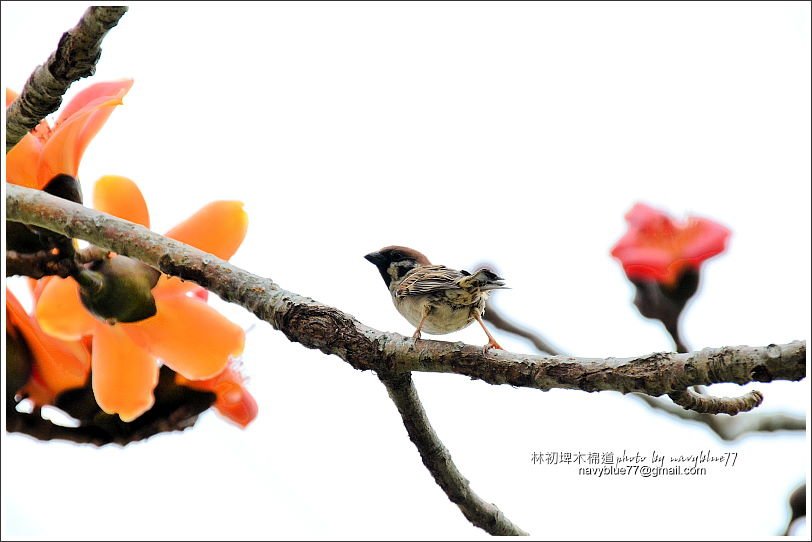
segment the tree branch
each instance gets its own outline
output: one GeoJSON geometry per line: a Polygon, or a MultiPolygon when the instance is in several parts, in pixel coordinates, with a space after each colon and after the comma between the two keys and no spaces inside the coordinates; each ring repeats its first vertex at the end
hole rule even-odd
{"type": "Polygon", "coordinates": [[[76,271],[76,264],[72,256],[66,257],[60,253],[54,254],[52,252],[43,250],[32,253],[25,253],[6,250],[6,276],[22,275],[37,279],[51,275],[56,275],[64,278],[69,276],[76,271]]]}
{"type": "Polygon", "coordinates": [[[681,406],[685,409],[694,411],[699,413],[714,414],[724,413],[732,416],[742,412],[746,412],[760,405],[763,401],[763,395],[758,391],[751,391],[740,397],[715,397],[702,394],[690,389],[687,389],[669,394],[669,396],[676,404],[681,406]]]}
{"type": "Polygon", "coordinates": [[[524,535],[528,534],[510,521],[494,504],[486,502],[471,489],[468,481],[459,471],[453,461],[450,454],[432,428],[420,401],[410,373],[389,373],[379,370],[378,375],[381,381],[386,387],[390,397],[397,407],[410,438],[417,448],[426,467],[451,501],[457,504],[464,516],[474,525],[493,535],[524,535]]]}
{"type": "Polygon", "coordinates": [[[544,390],[559,388],[598,391],[640,392],[655,396],[680,391],[692,386],[725,382],[743,384],[753,381],[799,380],[805,377],[806,342],[800,340],[782,346],[709,348],[689,354],[657,353],[627,358],[577,358],[565,356],[546,357],[492,350],[485,352],[478,346],[430,340],[418,340],[372,329],[339,310],[281,288],[269,279],[254,275],[211,255],[150,231],[140,226],[50,195],[43,192],[7,184],[7,219],[43,227],[73,238],[80,238],[105,249],[137,259],[167,274],[193,281],[229,302],[237,303],[285,334],[289,340],[338,356],[359,370],[423,371],[461,374],[493,384],[507,384],[544,390]]]}
{"type": "MultiPolygon", "coordinates": [[[[748,433],[755,432],[795,431],[806,431],[805,419],[781,413],[771,414],[763,414],[751,413],[735,418],[722,418],[711,414],[701,413],[676,406],[673,401],[667,401],[639,393],[632,394],[647,404],[653,409],[662,411],[681,419],[705,424],[722,439],[728,441],[735,440],[748,433]]],[[[539,350],[553,354],[562,355],[561,351],[548,346],[548,342],[535,333],[512,322],[502,315],[494,308],[489,306],[484,317],[501,330],[518,335],[531,341],[539,350]]]]}
{"type": "Polygon", "coordinates": [[[483,319],[491,323],[498,328],[526,339],[530,341],[540,352],[552,355],[559,355],[563,353],[551,345],[543,338],[539,335],[508,320],[495,310],[489,304],[483,315],[483,319]]]}
{"type": "Polygon", "coordinates": [[[155,416],[149,425],[139,425],[137,430],[127,431],[126,433],[116,432],[115,422],[122,426],[124,422],[109,421],[110,427],[88,424],[82,424],[76,427],[69,427],[56,424],[33,413],[17,412],[12,405],[7,407],[6,420],[6,431],[22,433],[43,441],[60,440],[81,444],[92,444],[96,446],[111,444],[124,445],[148,438],[159,433],[184,430],[193,426],[196,422],[199,415],[208,405],[203,408],[197,405],[183,405],[166,417],[160,418],[164,413],[155,416]]]}
{"type": "Polygon", "coordinates": [[[128,8],[112,6],[89,7],[79,21],[77,25],[63,34],[56,49],[43,65],[37,67],[27,81],[21,94],[7,109],[6,134],[6,149],[7,153],[31,130],[44,118],[58,109],[62,101],[62,97],[70,85],[78,79],[92,75],[101,54],[100,44],[107,32],[116,25],[128,8]]]}
{"type": "Polygon", "coordinates": [[[723,440],[728,441],[733,441],[747,434],[756,432],[797,431],[806,431],[806,419],[782,413],[748,413],[734,417],[721,417],[709,414],[702,414],[679,407],[672,402],[668,402],[642,394],[633,394],[654,409],[662,411],[687,421],[703,423],[723,440]]]}

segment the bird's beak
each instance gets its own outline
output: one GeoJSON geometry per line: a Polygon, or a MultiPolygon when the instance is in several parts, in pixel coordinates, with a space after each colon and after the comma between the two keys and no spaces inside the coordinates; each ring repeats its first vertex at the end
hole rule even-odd
{"type": "Polygon", "coordinates": [[[364,258],[373,264],[377,266],[385,262],[385,257],[379,252],[373,252],[364,256],[364,258]]]}

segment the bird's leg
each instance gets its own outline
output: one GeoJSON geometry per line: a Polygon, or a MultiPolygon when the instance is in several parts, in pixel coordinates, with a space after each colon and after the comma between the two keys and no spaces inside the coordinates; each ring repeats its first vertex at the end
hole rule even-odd
{"type": "Polygon", "coordinates": [[[421,319],[413,335],[413,339],[421,339],[421,330],[423,325],[426,319],[431,312],[432,309],[430,305],[426,305],[423,310],[423,314],[421,319]]]}
{"type": "Polygon", "coordinates": [[[475,312],[475,318],[480,325],[483,329],[487,336],[489,341],[483,348],[483,352],[486,352],[492,348],[503,350],[503,348],[497,343],[495,339],[488,330],[485,326],[479,314],[475,312]]]}

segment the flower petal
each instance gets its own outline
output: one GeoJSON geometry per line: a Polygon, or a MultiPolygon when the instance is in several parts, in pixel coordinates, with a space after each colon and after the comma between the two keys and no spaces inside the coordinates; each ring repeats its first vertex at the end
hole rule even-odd
{"type": "Polygon", "coordinates": [[[154,403],[153,391],[158,382],[159,368],[155,359],[146,351],[134,343],[121,325],[110,326],[99,322],[94,330],[92,348],[92,386],[96,402],[107,414],[118,414],[123,421],[130,422],[151,408],[154,403]]]}
{"type": "Polygon", "coordinates": [[[668,221],[671,219],[662,212],[652,207],[642,203],[637,203],[626,213],[625,218],[631,228],[638,228],[652,222],[668,221]]]}
{"type": "Polygon", "coordinates": [[[6,181],[10,183],[30,188],[40,188],[41,184],[38,178],[38,173],[39,161],[42,151],[42,141],[32,133],[28,133],[6,154],[6,181]]]}
{"type": "Polygon", "coordinates": [[[258,406],[255,399],[244,387],[233,382],[221,383],[216,389],[217,398],[214,405],[217,411],[224,416],[244,428],[252,422],[256,417],[258,413],[258,406]]]}
{"type": "Polygon", "coordinates": [[[238,370],[230,365],[218,375],[210,379],[195,381],[186,379],[181,375],[176,375],[176,383],[196,389],[214,392],[216,396],[215,407],[219,413],[244,428],[257,416],[258,408],[256,401],[244,386],[244,378],[238,370]]]}
{"type": "Polygon", "coordinates": [[[248,220],[241,201],[217,201],[209,204],[180,224],[169,231],[166,236],[210,253],[227,260],[236,252],[245,237],[248,220]]]}
{"type": "Polygon", "coordinates": [[[673,286],[686,269],[692,268],[698,271],[705,260],[723,251],[730,232],[726,227],[707,219],[691,217],[684,223],[678,223],[665,213],[643,204],[638,203],[625,215],[629,225],[629,231],[616,243],[611,252],[612,256],[620,260],[629,279],[636,280],[651,280],[667,286],[673,286]]]}
{"type": "MultiPolygon", "coordinates": [[[[6,155],[7,166],[6,171],[6,182],[31,188],[39,188],[43,185],[37,177],[40,158],[44,142],[50,135],[50,127],[46,121],[42,119],[32,132],[24,136],[6,155]]],[[[19,95],[16,91],[6,88],[6,109],[19,95]]]]}
{"type": "Polygon", "coordinates": [[[722,225],[707,219],[699,218],[693,218],[686,229],[686,238],[682,251],[682,255],[686,258],[691,260],[698,266],[703,261],[724,251],[726,247],[726,243],[731,233],[729,229],[722,225]]]}
{"type": "Polygon", "coordinates": [[[56,125],[66,122],[70,117],[78,113],[81,109],[92,105],[100,100],[104,101],[114,98],[122,98],[130,89],[134,82],[131,78],[122,80],[96,83],[89,86],[78,93],[74,97],[60,112],[56,125]]]}
{"type": "Polygon", "coordinates": [[[197,296],[201,299],[205,301],[207,300],[207,291],[192,281],[185,281],[178,278],[166,275],[162,275],[153,291],[162,295],[184,295],[190,292],[197,296]],[[205,294],[197,294],[201,289],[205,294]]]}
{"type": "Polygon", "coordinates": [[[85,103],[78,110],[71,110],[69,116],[63,115],[54,127],[51,135],[45,143],[37,174],[38,180],[41,186],[48,182],[53,176],[62,173],[77,177],[79,163],[86,148],[92,139],[104,124],[116,106],[122,104],[122,97],[128,91],[133,81],[129,81],[128,85],[121,87],[118,93],[113,95],[103,95],[85,103]]]}
{"type": "Polygon", "coordinates": [[[55,337],[65,340],[78,340],[84,335],[91,333],[96,322],[94,318],[80,301],[78,284],[71,278],[64,279],[54,276],[47,283],[40,294],[36,307],[36,317],[45,332],[55,337]]]}
{"type": "Polygon", "coordinates": [[[204,379],[214,377],[226,367],[230,357],[237,356],[242,352],[244,345],[244,330],[227,319],[200,299],[193,297],[155,294],[157,315],[135,323],[126,325],[126,329],[141,344],[176,372],[190,379],[204,379]]]}
{"type": "Polygon", "coordinates": [[[90,368],[90,354],[80,342],[61,341],[43,332],[35,320],[27,313],[11,291],[7,290],[6,308],[7,312],[7,323],[13,326],[21,335],[31,352],[33,363],[31,380],[37,384],[31,388],[37,390],[32,399],[40,405],[50,403],[57,394],[67,389],[84,385],[90,368]]]}
{"type": "Polygon", "coordinates": [[[97,180],[94,187],[93,200],[94,207],[98,210],[141,225],[149,228],[149,215],[146,203],[142,194],[136,183],[126,177],[111,175],[106,175],[97,180]]]}
{"type": "Polygon", "coordinates": [[[5,93],[6,102],[5,107],[8,108],[11,104],[19,95],[20,94],[13,90],[12,89],[6,88],[6,95],[5,93]]]}

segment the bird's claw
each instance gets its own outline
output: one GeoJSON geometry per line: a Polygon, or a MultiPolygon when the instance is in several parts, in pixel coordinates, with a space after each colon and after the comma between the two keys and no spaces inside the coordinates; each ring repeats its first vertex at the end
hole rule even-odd
{"type": "Polygon", "coordinates": [[[487,344],[483,346],[483,354],[487,354],[491,349],[505,350],[494,340],[490,340],[487,344]]]}

